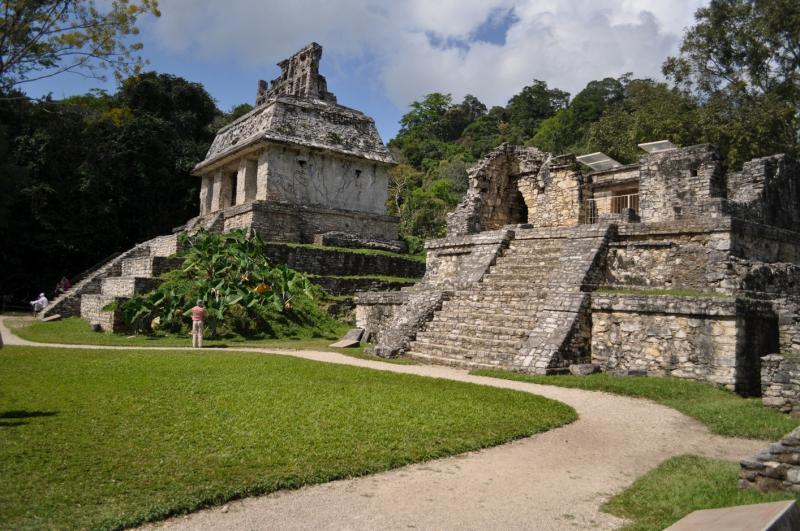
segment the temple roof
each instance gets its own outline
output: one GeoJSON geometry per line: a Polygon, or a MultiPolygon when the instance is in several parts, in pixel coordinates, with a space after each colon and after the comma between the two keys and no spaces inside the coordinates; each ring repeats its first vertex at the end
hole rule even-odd
{"type": "Polygon", "coordinates": [[[194,168],[194,173],[201,174],[223,160],[258,144],[275,143],[326,150],[337,154],[362,158],[385,164],[395,164],[394,159],[382,141],[375,126],[373,119],[358,111],[339,105],[311,99],[289,96],[279,96],[264,103],[225,127],[219,130],[204,160],[194,168]]]}

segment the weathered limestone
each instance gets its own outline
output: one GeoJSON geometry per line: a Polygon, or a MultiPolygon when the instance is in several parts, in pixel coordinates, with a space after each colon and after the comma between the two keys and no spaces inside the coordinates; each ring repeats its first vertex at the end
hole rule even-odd
{"type": "Polygon", "coordinates": [[[630,295],[594,293],[592,304],[591,358],[593,363],[610,372],[641,370],[650,375],[669,376],[708,382],[725,387],[744,396],[758,396],[762,392],[759,381],[761,358],[777,349],[777,320],[768,303],[743,299],[724,299],[709,297],[686,297],[630,295]]]}
{"type": "Polygon", "coordinates": [[[762,491],[781,490],[788,490],[794,492],[800,492],[800,426],[788,434],[778,442],[771,444],[753,457],[741,461],[740,477],[739,484],[741,488],[755,488],[762,491]]]}
{"type": "Polygon", "coordinates": [[[387,216],[385,208],[388,186],[388,171],[395,163],[379,136],[373,120],[359,111],[338,105],[318,70],[322,48],[314,42],[281,64],[282,72],[269,89],[260,81],[256,108],[219,131],[204,160],[195,166],[194,173],[201,177],[200,216],[207,216],[223,210],[226,220],[224,231],[233,228],[253,228],[266,239],[312,242],[316,234],[333,231],[348,232],[353,238],[397,240],[397,219],[387,216]],[[282,231],[287,209],[292,211],[294,227],[282,231]],[[228,213],[235,208],[236,216],[228,213]],[[345,224],[343,216],[350,218],[345,224]]]}
{"type": "Polygon", "coordinates": [[[327,84],[325,78],[319,74],[319,64],[322,53],[322,48],[319,44],[312,42],[289,58],[278,63],[281,70],[280,76],[274,80],[269,88],[264,80],[259,80],[256,104],[259,105],[271,98],[283,95],[287,95],[321,100],[336,103],[336,97],[331,93],[327,91],[327,84]]]}
{"type": "Polygon", "coordinates": [[[588,192],[588,181],[583,177],[573,156],[554,157],[533,147],[523,147],[503,144],[490,153],[470,170],[468,192],[453,212],[448,215],[448,234],[452,236],[471,234],[499,229],[508,224],[529,224],[535,227],[571,227],[580,224],[585,216],[583,211],[588,192]]]}

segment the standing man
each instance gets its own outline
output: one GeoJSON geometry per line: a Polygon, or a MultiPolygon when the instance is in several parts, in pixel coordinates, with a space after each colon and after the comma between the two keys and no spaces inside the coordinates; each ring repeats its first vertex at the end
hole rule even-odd
{"type": "Polygon", "coordinates": [[[192,322],[192,348],[202,348],[204,321],[207,316],[207,312],[201,299],[198,299],[195,307],[191,308],[192,322]]]}

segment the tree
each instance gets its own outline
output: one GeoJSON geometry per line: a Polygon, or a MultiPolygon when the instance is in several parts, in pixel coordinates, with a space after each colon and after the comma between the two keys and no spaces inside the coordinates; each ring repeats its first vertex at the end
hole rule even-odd
{"type": "Polygon", "coordinates": [[[679,56],[668,58],[663,67],[664,73],[681,85],[708,94],[727,88],[736,91],[743,91],[752,95],[776,92],[796,99],[800,88],[800,4],[796,0],[712,0],[708,6],[698,9],[695,15],[696,25],[688,30],[681,45],[679,56]]]}
{"type": "Polygon", "coordinates": [[[521,142],[531,137],[536,131],[541,121],[553,115],[558,111],[566,107],[569,100],[569,93],[556,89],[549,89],[546,82],[534,79],[532,85],[523,87],[521,91],[510,99],[506,108],[510,124],[520,132],[522,137],[517,141],[521,142]]]}
{"type": "Polygon", "coordinates": [[[708,6],[698,10],[695,15],[696,24],[687,31],[678,56],[667,58],[662,70],[675,84],[702,104],[700,122],[706,140],[719,145],[731,168],[737,168],[751,158],[779,152],[800,156],[800,27],[800,4],[794,0],[712,0],[708,6]]]}
{"type": "Polygon", "coordinates": [[[113,0],[98,8],[94,0],[0,0],[0,91],[4,92],[25,83],[55,76],[65,72],[72,72],[91,77],[101,78],[100,69],[111,68],[120,79],[124,74],[138,73],[143,61],[136,53],[143,45],[138,42],[129,42],[129,38],[138,34],[136,23],[139,17],[148,13],[159,17],[158,0],[113,0]]]}
{"type": "Polygon", "coordinates": [[[669,88],[666,84],[647,79],[636,79],[627,83],[624,92],[624,99],[608,107],[599,119],[591,123],[588,130],[586,152],[601,151],[622,162],[629,163],[637,161],[641,153],[638,147],[639,143],[663,139],[669,140],[678,145],[688,145],[700,142],[703,138],[699,123],[698,108],[694,101],[684,93],[669,88]]]}

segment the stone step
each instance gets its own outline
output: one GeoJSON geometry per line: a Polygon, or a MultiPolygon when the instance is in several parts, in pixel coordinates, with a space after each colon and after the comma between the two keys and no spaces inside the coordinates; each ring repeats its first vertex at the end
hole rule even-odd
{"type": "Polygon", "coordinates": [[[454,367],[471,368],[495,368],[502,367],[509,361],[505,359],[487,360],[480,358],[479,362],[471,358],[451,358],[445,357],[435,354],[431,354],[413,350],[405,353],[405,357],[425,363],[454,367]]]}
{"type": "Polygon", "coordinates": [[[162,283],[162,279],[143,277],[106,277],[102,281],[101,293],[106,296],[121,297],[128,297],[135,294],[142,293],[146,293],[153,290],[162,283]]]}
{"type": "Polygon", "coordinates": [[[454,346],[431,342],[415,341],[409,346],[409,351],[418,352],[432,357],[447,358],[454,360],[481,360],[485,362],[489,362],[513,359],[517,353],[517,349],[510,348],[506,349],[495,348],[483,349],[466,346],[454,346]]]}
{"type": "Polygon", "coordinates": [[[422,343],[432,343],[442,345],[480,350],[489,350],[498,349],[502,350],[511,349],[517,349],[522,346],[523,338],[519,337],[507,338],[499,338],[487,335],[460,335],[452,331],[445,334],[439,331],[428,332],[426,331],[419,331],[417,335],[416,341],[422,343]]]}
{"type": "MultiPolygon", "coordinates": [[[[445,331],[451,330],[459,334],[466,335],[478,335],[484,333],[490,335],[506,335],[510,337],[527,337],[529,330],[522,327],[514,326],[506,326],[494,324],[488,324],[480,327],[476,327],[464,324],[459,325],[454,325],[454,327],[445,331]]],[[[431,331],[430,325],[435,321],[430,321],[427,325],[426,331],[431,331]]],[[[436,326],[440,326],[438,325],[444,321],[436,321],[436,326]]]]}
{"type": "Polygon", "coordinates": [[[418,332],[418,339],[421,337],[438,339],[453,336],[468,338],[475,340],[487,339],[511,342],[520,342],[528,337],[529,331],[522,328],[509,328],[494,326],[471,327],[465,326],[459,327],[451,326],[445,327],[441,321],[439,325],[429,326],[424,330],[418,332]]]}
{"type": "Polygon", "coordinates": [[[516,299],[502,302],[483,299],[474,300],[466,299],[453,299],[442,305],[442,309],[438,311],[443,314],[452,311],[471,312],[476,316],[487,313],[496,314],[519,315],[532,315],[536,313],[541,306],[541,299],[516,299]]]}
{"type": "MultiPolygon", "coordinates": [[[[544,281],[534,281],[518,279],[519,280],[492,280],[485,284],[486,289],[485,293],[503,293],[510,297],[520,298],[530,294],[531,297],[541,298],[547,287],[548,283],[544,281]]],[[[502,300],[503,295],[499,295],[496,299],[502,300]]]]}
{"type": "Polygon", "coordinates": [[[510,289],[502,289],[487,285],[480,289],[476,288],[472,290],[459,293],[450,300],[457,302],[476,302],[489,309],[494,309],[501,310],[509,305],[524,305],[544,300],[546,296],[545,292],[541,287],[533,286],[527,286],[522,290],[517,287],[510,289]]]}
{"type": "Polygon", "coordinates": [[[482,285],[489,286],[496,282],[509,281],[524,282],[530,284],[545,284],[549,279],[551,272],[550,270],[537,271],[536,273],[527,273],[503,268],[492,271],[484,277],[482,285]]]}
{"type": "Polygon", "coordinates": [[[444,326],[444,331],[456,326],[465,325],[480,328],[491,326],[499,326],[511,328],[519,328],[525,330],[531,330],[536,324],[536,317],[520,316],[516,316],[511,314],[483,316],[477,316],[468,312],[459,311],[435,314],[432,319],[428,324],[429,331],[435,327],[444,326]]]}
{"type": "Polygon", "coordinates": [[[178,234],[169,234],[171,235],[160,236],[154,239],[149,242],[150,256],[159,257],[169,257],[174,255],[183,249],[182,245],[178,240],[178,234]]]}
{"type": "Polygon", "coordinates": [[[507,258],[517,256],[539,256],[543,258],[551,258],[559,256],[563,250],[563,245],[544,246],[526,245],[515,245],[512,243],[502,256],[502,258],[507,258]]]}
{"type": "Polygon", "coordinates": [[[121,276],[126,277],[158,277],[163,273],[177,269],[181,267],[184,259],[171,257],[149,256],[149,250],[147,255],[133,258],[127,258],[122,260],[121,267],[121,276]]]}

